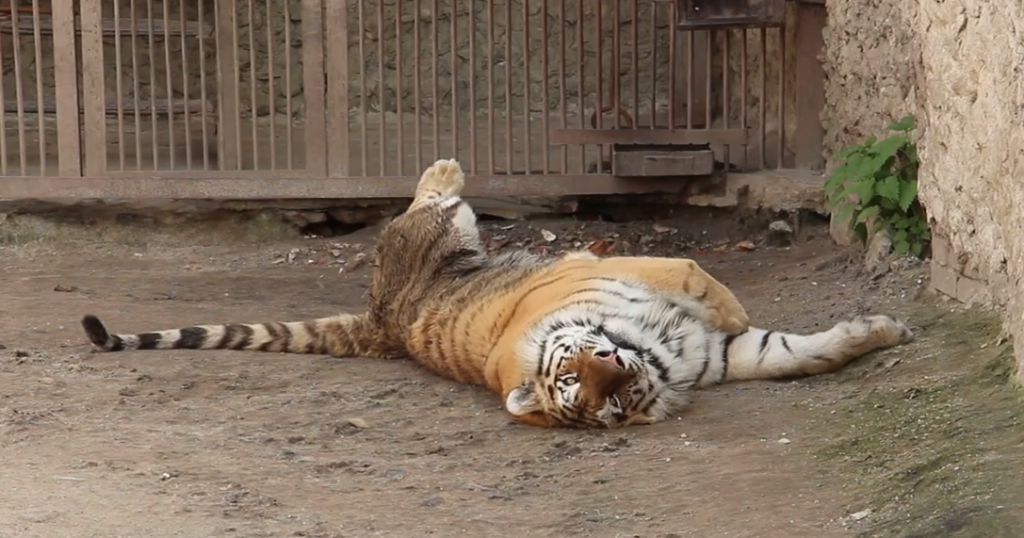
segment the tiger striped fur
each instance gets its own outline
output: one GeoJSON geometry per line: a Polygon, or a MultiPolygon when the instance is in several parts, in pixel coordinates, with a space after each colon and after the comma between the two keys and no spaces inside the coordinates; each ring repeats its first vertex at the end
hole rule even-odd
{"type": "Polygon", "coordinates": [[[680,411],[691,389],[737,380],[786,378],[834,371],[867,352],[908,342],[913,334],[901,323],[883,315],[857,318],[816,334],[798,335],[749,327],[748,315],[730,291],[691,260],[647,257],[597,257],[585,251],[555,257],[514,250],[490,256],[482,245],[472,209],[460,198],[465,176],[456,160],[439,160],[422,174],[412,205],[383,229],[376,245],[377,261],[366,311],[306,321],[198,326],[137,334],[110,334],[98,318],[89,314],[81,320],[87,336],[99,351],[162,349],[227,349],[332,355],[338,357],[409,358],[452,380],[483,386],[501,395],[509,415],[531,425],[606,428],[658,422],[680,411]]]}

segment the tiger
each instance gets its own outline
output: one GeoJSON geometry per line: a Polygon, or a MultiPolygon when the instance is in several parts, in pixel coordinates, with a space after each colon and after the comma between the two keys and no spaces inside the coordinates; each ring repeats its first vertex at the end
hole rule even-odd
{"type": "Polygon", "coordinates": [[[657,423],[683,411],[693,390],[733,381],[783,379],[833,372],[866,353],[907,343],[914,337],[905,324],[885,315],[864,316],[839,323],[826,331],[803,335],[752,327],[747,312],[732,292],[691,259],[635,256],[598,256],[584,250],[542,255],[523,248],[487,252],[473,210],[461,197],[466,177],[457,159],[440,159],[422,171],[409,207],[381,228],[375,248],[375,263],[365,311],[302,321],[205,325],[133,334],[111,334],[96,315],[86,315],[80,320],[95,353],[129,350],[224,349],[385,359],[410,359],[445,379],[483,387],[501,397],[505,411],[513,423],[544,427],[607,429],[657,423]]]}

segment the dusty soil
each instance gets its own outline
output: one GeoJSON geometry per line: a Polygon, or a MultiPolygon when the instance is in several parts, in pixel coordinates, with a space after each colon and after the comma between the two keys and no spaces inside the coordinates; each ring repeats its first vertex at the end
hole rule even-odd
{"type": "Polygon", "coordinates": [[[202,323],[298,319],[360,309],[369,279],[372,228],[339,238],[301,238],[266,221],[230,229],[182,225],[173,230],[110,226],[86,229],[11,217],[0,229],[0,516],[0,537],[496,536],[793,537],[891,536],[895,537],[1016,536],[1024,515],[1024,431],[1019,394],[1007,384],[1009,347],[990,313],[957,309],[924,293],[926,270],[905,262],[889,275],[863,275],[855,255],[832,247],[823,228],[806,225],[792,248],[769,247],[747,228],[711,218],[622,224],[565,221],[486,223],[490,245],[561,249],[575,244],[615,252],[692,256],[736,291],[758,325],[799,331],[822,329],[847,316],[867,312],[891,313],[908,319],[919,338],[907,347],[871,355],[838,374],[797,381],[738,384],[701,392],[684,415],[659,425],[608,432],[543,430],[511,424],[494,395],[438,378],[411,363],[233,352],[146,352],[90,355],[77,321],[86,312],[98,314],[117,331],[133,331],[202,323]],[[752,252],[735,249],[744,240],[754,241],[752,252]]]}

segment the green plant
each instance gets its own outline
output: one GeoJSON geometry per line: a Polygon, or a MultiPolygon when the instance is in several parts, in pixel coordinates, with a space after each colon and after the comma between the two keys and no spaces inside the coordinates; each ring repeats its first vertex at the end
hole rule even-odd
{"type": "Polygon", "coordinates": [[[909,115],[887,127],[895,133],[880,142],[873,134],[861,144],[850,146],[836,156],[843,163],[836,168],[824,186],[829,208],[840,222],[849,222],[860,242],[866,242],[869,234],[885,228],[891,233],[894,251],[899,254],[909,253],[923,258],[930,243],[930,233],[924,211],[917,197],[918,156],[916,146],[910,139],[910,134],[916,126],[915,116],[909,115]]]}

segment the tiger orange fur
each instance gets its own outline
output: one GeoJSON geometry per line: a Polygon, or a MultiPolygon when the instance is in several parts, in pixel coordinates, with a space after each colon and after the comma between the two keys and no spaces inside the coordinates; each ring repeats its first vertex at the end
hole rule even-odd
{"type": "Polygon", "coordinates": [[[804,336],[750,328],[747,314],[731,291],[690,260],[647,257],[597,257],[585,251],[555,257],[514,250],[492,255],[482,245],[472,209],[460,198],[465,175],[455,159],[438,161],[423,172],[410,207],[381,230],[376,247],[377,262],[366,311],[307,321],[212,325],[126,335],[110,334],[98,318],[89,314],[81,320],[87,335],[98,350],[161,349],[228,349],[321,354],[343,357],[409,358],[452,380],[483,386],[503,397],[506,411],[521,422],[541,426],[610,427],[657,422],[679,411],[691,389],[732,380],[778,378],[829,372],[870,351],[911,341],[912,335],[903,324],[885,316],[872,316],[841,323],[828,331],[804,336]]]}

